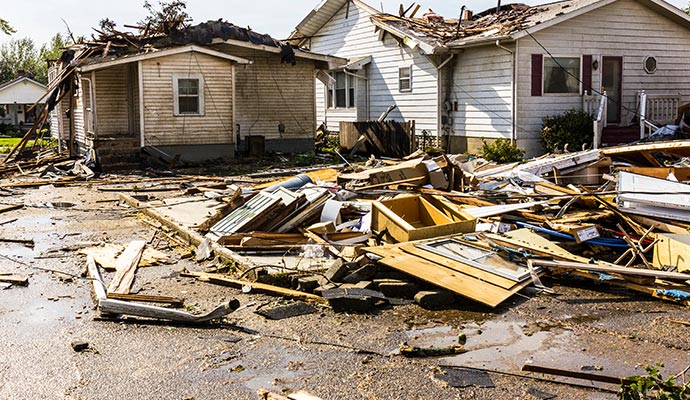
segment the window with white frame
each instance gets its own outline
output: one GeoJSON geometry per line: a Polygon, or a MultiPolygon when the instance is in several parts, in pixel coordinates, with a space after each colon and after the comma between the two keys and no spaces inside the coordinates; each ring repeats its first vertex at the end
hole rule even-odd
{"type": "Polygon", "coordinates": [[[579,94],[580,90],[581,70],[580,66],[581,62],[580,57],[544,57],[543,72],[543,92],[550,94],[579,94]]]}
{"type": "Polygon", "coordinates": [[[410,67],[405,67],[399,68],[399,92],[408,92],[412,91],[412,66],[408,66],[410,67]]]}
{"type": "Polygon", "coordinates": [[[342,71],[330,72],[330,74],[334,79],[334,85],[328,88],[328,108],[355,108],[355,89],[356,81],[355,77],[342,71]]]}
{"type": "Polygon", "coordinates": [[[204,115],[204,80],[202,74],[174,74],[173,79],[174,107],[174,116],[204,115]]]}

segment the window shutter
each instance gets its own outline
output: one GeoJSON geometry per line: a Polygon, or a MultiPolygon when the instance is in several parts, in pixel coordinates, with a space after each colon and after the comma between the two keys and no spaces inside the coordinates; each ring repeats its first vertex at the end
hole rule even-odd
{"type": "Polygon", "coordinates": [[[582,55],[582,76],[583,94],[587,93],[592,95],[592,69],[593,55],[582,55]]]}
{"type": "Polygon", "coordinates": [[[532,54],[531,65],[531,96],[542,96],[542,88],[543,60],[543,54],[532,54]]]}

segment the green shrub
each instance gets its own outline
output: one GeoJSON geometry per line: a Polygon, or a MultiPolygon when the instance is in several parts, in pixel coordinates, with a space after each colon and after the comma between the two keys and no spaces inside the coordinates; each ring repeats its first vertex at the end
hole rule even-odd
{"type": "Polygon", "coordinates": [[[492,142],[488,142],[482,139],[483,144],[479,151],[482,157],[487,160],[502,164],[521,161],[524,155],[524,149],[519,148],[508,139],[500,138],[492,142]]]}
{"type": "Polygon", "coordinates": [[[674,384],[675,377],[663,378],[659,371],[663,364],[657,362],[656,366],[645,366],[648,376],[632,376],[627,378],[632,383],[627,383],[622,385],[618,393],[618,398],[622,400],[639,400],[646,399],[671,400],[690,399],[690,382],[682,385],[674,384]]]}
{"type": "Polygon", "coordinates": [[[563,149],[566,144],[571,151],[576,151],[581,149],[584,144],[591,144],[593,141],[593,119],[589,114],[582,110],[572,109],[562,114],[554,116],[548,116],[543,118],[543,126],[541,132],[542,143],[547,151],[552,152],[556,149],[563,149]]]}

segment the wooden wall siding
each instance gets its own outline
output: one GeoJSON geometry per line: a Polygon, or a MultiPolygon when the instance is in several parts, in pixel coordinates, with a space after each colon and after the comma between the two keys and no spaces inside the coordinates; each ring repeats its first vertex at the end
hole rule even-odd
{"type": "MultiPolygon", "coordinates": [[[[684,103],[690,101],[690,80],[687,73],[690,68],[690,31],[632,0],[620,0],[616,2],[534,34],[537,39],[555,56],[580,56],[584,54],[592,54],[595,60],[599,61],[600,68],[592,73],[592,85],[594,89],[601,89],[601,56],[623,56],[623,106],[635,111],[637,102],[637,92],[643,89],[651,94],[682,94],[684,103]],[[659,70],[653,74],[647,74],[643,68],[643,59],[648,56],[656,56],[659,70]]],[[[530,149],[540,149],[539,134],[542,124],[542,117],[561,113],[569,109],[581,107],[581,97],[565,95],[544,95],[540,97],[530,97],[530,58],[532,53],[543,53],[543,49],[528,36],[519,40],[518,123],[521,128],[519,144],[530,149]]],[[[632,122],[634,113],[622,111],[622,121],[632,122]]]]}
{"type": "Polygon", "coordinates": [[[184,53],[148,60],[142,62],[144,93],[144,127],[145,145],[186,145],[234,143],[232,113],[232,76],[231,63],[226,60],[198,53],[184,53]],[[203,74],[205,81],[205,114],[201,116],[173,116],[173,95],[172,76],[177,73],[203,74]]]}
{"type": "MultiPolygon", "coordinates": [[[[354,58],[372,55],[373,61],[367,68],[369,83],[369,114],[360,111],[353,117],[359,119],[375,119],[391,105],[395,104],[399,107],[390,114],[390,118],[398,121],[409,120],[416,120],[416,129],[418,134],[423,128],[435,134],[437,129],[437,116],[438,102],[437,98],[436,67],[424,56],[420,55],[418,50],[400,46],[389,34],[383,42],[379,41],[368,12],[351,2],[346,19],[347,6],[342,7],[334,17],[319,31],[311,41],[311,50],[319,53],[330,54],[346,58],[354,58]],[[412,79],[413,91],[402,93],[398,91],[398,68],[413,65],[412,79]]],[[[317,119],[319,123],[327,118],[329,129],[337,129],[338,121],[333,121],[336,115],[326,114],[323,85],[319,84],[316,91],[317,101],[317,119]]],[[[352,114],[346,114],[347,120],[352,120],[352,114]]]]}
{"type": "Polygon", "coordinates": [[[451,102],[457,101],[458,109],[454,113],[453,129],[455,135],[473,137],[500,138],[510,138],[512,129],[512,55],[506,51],[497,47],[484,47],[482,48],[470,48],[458,55],[453,72],[454,78],[449,97],[451,102]]]}
{"type": "Polygon", "coordinates": [[[316,121],[314,97],[315,80],[314,75],[315,67],[314,62],[306,59],[297,59],[297,65],[281,63],[279,55],[250,49],[233,49],[230,54],[252,60],[251,65],[237,65],[236,72],[235,90],[236,100],[236,122],[240,127],[240,133],[243,138],[249,135],[264,135],[266,140],[287,139],[314,139],[316,121]],[[285,132],[281,135],[278,130],[279,122],[285,126],[285,132]]]}
{"type": "Polygon", "coordinates": [[[95,88],[96,88],[96,114],[97,137],[112,137],[131,136],[136,133],[130,131],[130,94],[128,88],[129,81],[131,77],[129,73],[130,67],[127,63],[102,70],[96,72],[95,88]]]}

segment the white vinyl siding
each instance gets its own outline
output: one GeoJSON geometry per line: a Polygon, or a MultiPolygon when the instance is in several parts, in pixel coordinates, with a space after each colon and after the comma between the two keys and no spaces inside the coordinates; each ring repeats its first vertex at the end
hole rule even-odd
{"type": "MultiPolygon", "coordinates": [[[[690,81],[687,77],[690,69],[690,30],[658,14],[633,0],[619,0],[613,3],[535,33],[534,37],[554,55],[568,55],[579,56],[590,53],[598,64],[598,69],[592,71],[592,87],[596,91],[601,89],[602,56],[623,56],[622,124],[632,124],[637,104],[637,92],[644,89],[648,94],[683,95],[682,102],[690,102],[690,81]],[[658,69],[653,75],[644,71],[644,59],[652,55],[657,59],[658,69]]],[[[543,54],[544,50],[529,36],[519,40],[518,116],[519,134],[518,144],[528,150],[528,155],[538,154],[541,150],[539,135],[543,116],[560,114],[570,109],[583,107],[581,96],[548,95],[530,96],[531,54],[543,54]]]]}
{"type": "Polygon", "coordinates": [[[233,103],[232,94],[232,65],[230,61],[200,53],[189,52],[142,61],[144,96],[144,144],[157,146],[176,145],[226,144],[234,143],[232,112],[233,103]],[[198,89],[203,91],[207,103],[204,116],[174,116],[174,104],[173,77],[178,74],[184,75],[197,74],[203,76],[204,86],[198,89]]]}
{"type": "MultiPolygon", "coordinates": [[[[128,88],[130,78],[129,71],[130,65],[124,64],[101,70],[95,72],[96,78],[94,84],[96,95],[96,102],[95,106],[96,114],[96,133],[99,138],[131,136],[135,133],[130,131],[130,101],[128,88]]],[[[84,76],[90,78],[92,74],[88,73],[84,76]]],[[[85,95],[90,94],[85,91],[85,95]]]]}
{"type": "Polygon", "coordinates": [[[454,118],[453,128],[455,135],[471,137],[498,138],[510,138],[512,129],[512,55],[506,51],[495,46],[493,47],[469,48],[459,55],[454,70],[454,78],[450,94],[451,107],[455,108],[457,102],[457,111],[453,112],[454,118]]]}
{"type": "Polygon", "coordinates": [[[389,115],[390,119],[401,121],[415,120],[417,132],[425,129],[433,134],[437,131],[437,113],[438,107],[437,72],[435,67],[426,57],[419,54],[419,50],[401,46],[390,35],[386,35],[384,42],[378,41],[378,35],[371,20],[369,11],[355,3],[350,3],[339,10],[314,36],[310,42],[310,51],[353,59],[372,55],[372,62],[357,73],[366,76],[368,80],[358,79],[356,87],[356,109],[327,109],[327,94],[325,86],[319,81],[316,86],[317,124],[326,121],[330,130],[339,130],[339,121],[349,121],[375,119],[391,105],[395,104],[398,108],[389,115]],[[414,83],[414,92],[399,92],[399,68],[411,66],[414,83]],[[367,93],[369,98],[368,107],[366,99],[367,93]]]}

